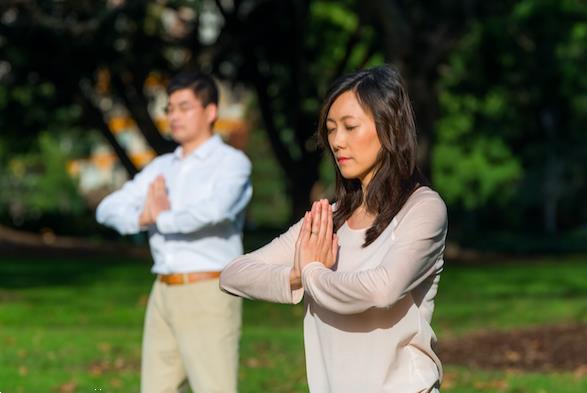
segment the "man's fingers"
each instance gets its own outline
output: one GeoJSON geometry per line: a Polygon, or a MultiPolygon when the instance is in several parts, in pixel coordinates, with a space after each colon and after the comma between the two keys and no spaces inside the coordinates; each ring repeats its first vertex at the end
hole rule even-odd
{"type": "Polygon", "coordinates": [[[155,185],[155,189],[157,193],[161,194],[165,193],[165,187],[163,183],[161,182],[157,182],[155,185]]]}
{"type": "Polygon", "coordinates": [[[148,197],[154,198],[156,197],[161,193],[161,189],[159,185],[158,184],[157,177],[155,180],[151,182],[149,186],[148,197]]]}
{"type": "Polygon", "coordinates": [[[165,179],[162,175],[158,175],[153,181],[150,185],[150,192],[157,195],[162,194],[167,194],[166,188],[165,179]]]}

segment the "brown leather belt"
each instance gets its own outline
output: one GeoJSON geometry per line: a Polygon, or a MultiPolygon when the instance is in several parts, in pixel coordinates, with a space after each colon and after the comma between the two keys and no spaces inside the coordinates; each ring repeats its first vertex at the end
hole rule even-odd
{"type": "Polygon", "coordinates": [[[190,273],[162,274],[158,275],[158,280],[166,284],[171,285],[179,285],[191,283],[218,278],[220,276],[220,272],[192,272],[190,273]]]}

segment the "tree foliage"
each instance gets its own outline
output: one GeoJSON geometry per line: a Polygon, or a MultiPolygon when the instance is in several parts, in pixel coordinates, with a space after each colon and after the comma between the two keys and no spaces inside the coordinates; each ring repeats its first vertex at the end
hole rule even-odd
{"type": "Polygon", "coordinates": [[[112,147],[131,177],[137,170],[107,125],[103,114],[109,101],[123,104],[149,144],[158,153],[170,151],[175,145],[160,134],[148,110],[151,100],[144,87],[152,74],[164,79],[184,68],[197,68],[211,72],[227,82],[246,85],[255,94],[254,106],[261,120],[252,128],[264,130],[283,177],[284,187],[278,187],[291,197],[290,220],[300,216],[320,178],[328,183],[327,168],[314,138],[320,100],[331,81],[344,72],[386,61],[398,64],[404,74],[415,110],[422,149],[421,163],[454,211],[478,226],[540,227],[549,232],[579,226],[587,217],[580,195],[585,195],[585,119],[587,108],[585,66],[586,8],[582,0],[534,0],[490,2],[471,0],[412,1],[390,0],[263,0],[175,0],[40,1],[5,0],[0,6],[0,143],[0,164],[7,168],[9,157],[39,150],[39,133],[72,130],[97,131],[112,147]]]}
{"type": "Polygon", "coordinates": [[[559,227],[574,228],[586,221],[587,213],[582,202],[587,190],[587,181],[584,170],[587,164],[586,100],[587,76],[582,71],[587,65],[587,7],[580,1],[542,1],[526,0],[510,4],[503,12],[485,20],[478,21],[460,43],[443,72],[441,95],[442,116],[438,129],[438,142],[434,150],[434,174],[438,186],[450,203],[459,204],[468,211],[486,211],[490,218],[485,224],[507,223],[510,227],[527,228],[540,228],[549,233],[555,233],[559,227]]]}
{"type": "Polygon", "coordinates": [[[0,28],[1,50],[8,71],[2,77],[6,84],[10,104],[20,100],[17,90],[23,86],[46,85],[53,92],[47,100],[28,100],[5,121],[12,132],[34,136],[47,119],[40,119],[24,129],[18,124],[28,111],[35,110],[44,113],[63,105],[73,105],[83,112],[78,124],[99,130],[113,147],[121,162],[131,175],[137,172],[126,153],[107,127],[100,104],[99,77],[105,74],[109,77],[107,94],[125,105],[149,144],[158,153],[169,151],[174,145],[161,136],[148,113],[149,98],[144,93],[145,80],[153,73],[166,77],[188,66],[213,72],[221,78],[247,85],[256,93],[258,107],[276,159],[286,174],[287,191],[292,195],[292,212],[296,215],[308,206],[310,191],[318,179],[318,167],[321,155],[313,139],[319,100],[329,82],[344,71],[367,65],[372,59],[374,30],[367,26],[361,26],[353,10],[354,2],[314,1],[235,1],[229,6],[219,1],[134,1],[104,2],[91,6],[89,2],[34,2],[8,1],[0,11],[4,22],[0,28]]]}

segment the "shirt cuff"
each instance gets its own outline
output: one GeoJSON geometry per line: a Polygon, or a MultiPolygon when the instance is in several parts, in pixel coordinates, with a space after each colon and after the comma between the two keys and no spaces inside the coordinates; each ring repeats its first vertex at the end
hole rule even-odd
{"type": "Polygon", "coordinates": [[[304,290],[303,286],[297,289],[292,289],[291,287],[290,276],[291,268],[287,267],[284,272],[282,280],[285,282],[282,288],[285,288],[286,293],[283,293],[283,299],[291,299],[291,304],[299,304],[302,299],[304,294],[304,290]]]}
{"type": "Polygon", "coordinates": [[[309,286],[311,278],[312,273],[318,270],[324,270],[329,271],[331,270],[327,268],[320,262],[316,261],[308,264],[304,267],[301,274],[302,282],[302,287],[307,289],[309,286]]]}
{"type": "Polygon", "coordinates": [[[159,214],[156,220],[156,225],[159,232],[165,234],[170,233],[174,233],[178,232],[174,224],[173,219],[173,213],[170,211],[164,211],[159,214]]]}

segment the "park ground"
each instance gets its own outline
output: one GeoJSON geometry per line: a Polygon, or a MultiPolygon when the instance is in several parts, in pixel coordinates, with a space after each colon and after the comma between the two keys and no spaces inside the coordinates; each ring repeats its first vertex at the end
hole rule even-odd
{"type": "MultiPolygon", "coordinates": [[[[442,391],[452,393],[489,392],[522,393],[579,393],[587,390],[587,255],[533,257],[462,263],[447,261],[442,277],[433,324],[439,338],[439,352],[445,366],[445,374],[442,391]]],[[[29,256],[14,255],[0,259],[0,393],[138,392],[141,330],[147,296],[153,279],[149,272],[150,260],[114,256],[97,258],[29,256]]],[[[245,301],[241,350],[240,389],[241,393],[306,392],[301,321],[304,307],[245,301]]]]}

